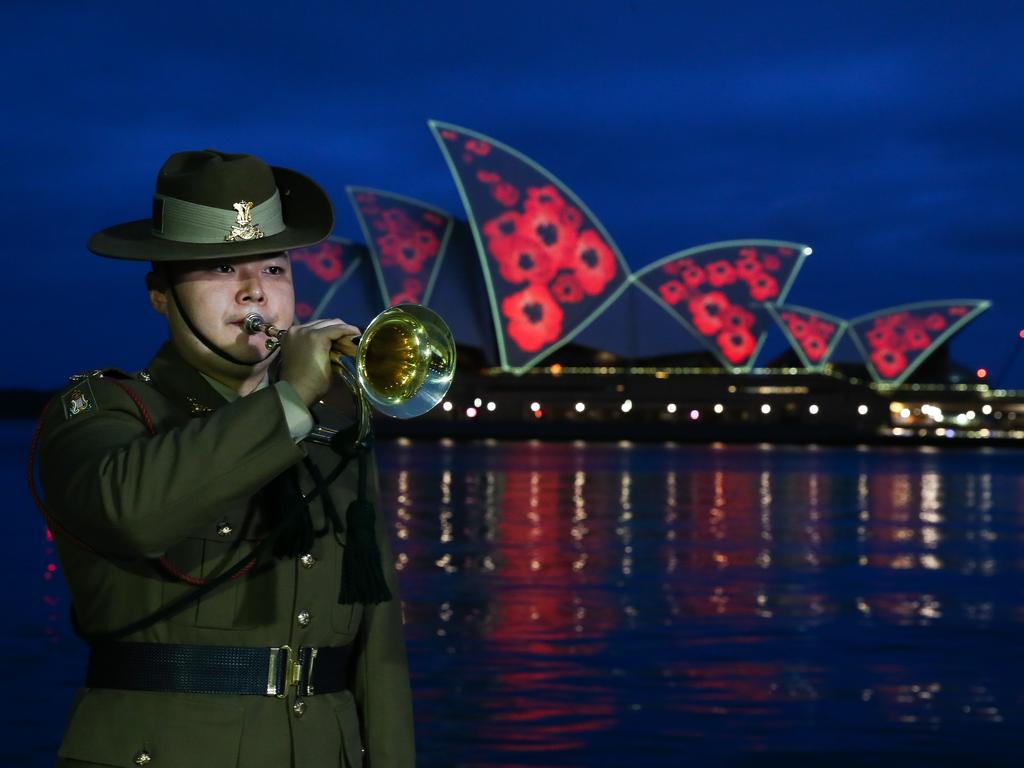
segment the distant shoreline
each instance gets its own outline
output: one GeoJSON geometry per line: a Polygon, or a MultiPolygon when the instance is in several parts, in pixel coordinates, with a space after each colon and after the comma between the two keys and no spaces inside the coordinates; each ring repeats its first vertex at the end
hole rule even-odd
{"type": "MultiPolygon", "coordinates": [[[[374,421],[376,436],[381,439],[444,440],[468,441],[493,439],[521,441],[534,439],[556,441],[580,440],[598,442],[621,441],[693,444],[759,445],[845,447],[853,446],[888,447],[949,447],[978,449],[993,448],[1024,449],[1024,440],[1003,437],[979,438],[880,434],[869,429],[854,429],[833,424],[816,425],[785,423],[778,424],[666,423],[642,423],[619,420],[605,422],[496,420],[484,422],[456,421],[428,417],[400,420],[379,416],[374,421]]],[[[26,389],[0,390],[0,420],[34,422],[55,393],[26,389]]]]}

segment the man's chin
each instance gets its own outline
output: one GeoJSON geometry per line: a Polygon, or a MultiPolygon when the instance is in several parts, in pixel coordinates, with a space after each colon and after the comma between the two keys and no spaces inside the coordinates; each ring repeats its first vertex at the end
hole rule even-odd
{"type": "Polygon", "coordinates": [[[274,355],[274,350],[267,350],[263,343],[258,346],[250,344],[251,345],[238,345],[236,349],[231,349],[231,354],[237,359],[251,365],[256,365],[266,361],[274,355]]]}

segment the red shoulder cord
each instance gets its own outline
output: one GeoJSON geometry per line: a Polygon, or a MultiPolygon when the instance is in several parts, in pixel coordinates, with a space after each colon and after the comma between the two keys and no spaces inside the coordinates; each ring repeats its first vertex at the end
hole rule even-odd
{"type": "MultiPolygon", "coordinates": [[[[77,546],[95,554],[100,554],[90,545],[74,536],[70,531],[55,518],[45,505],[36,487],[35,460],[45,416],[56,398],[54,395],[45,405],[35,428],[28,456],[28,484],[32,499],[42,513],[51,532],[56,530],[77,546]]],[[[139,396],[128,386],[114,379],[107,380],[121,388],[137,407],[142,421],[151,435],[155,435],[156,431],[152,418],[139,396]]],[[[205,585],[209,580],[190,575],[180,570],[165,555],[155,560],[165,571],[179,580],[194,586],[205,585]]],[[[252,561],[229,579],[234,580],[243,576],[251,570],[256,562],[252,561]]]]}

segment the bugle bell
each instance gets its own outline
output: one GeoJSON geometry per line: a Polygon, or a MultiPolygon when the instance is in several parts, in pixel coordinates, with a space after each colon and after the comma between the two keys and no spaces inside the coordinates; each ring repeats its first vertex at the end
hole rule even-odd
{"type": "MultiPolygon", "coordinates": [[[[365,439],[370,427],[369,405],[382,414],[398,418],[412,418],[426,413],[442,400],[450,387],[454,377],[456,358],[455,344],[448,326],[438,314],[424,306],[416,304],[399,304],[385,310],[372,319],[359,338],[355,358],[351,361],[343,355],[334,360],[335,367],[351,390],[359,408],[359,443],[365,439]]],[[[243,327],[249,334],[264,333],[268,336],[267,347],[272,350],[287,336],[287,329],[279,329],[266,323],[260,315],[253,313],[246,317],[243,327]]]]}

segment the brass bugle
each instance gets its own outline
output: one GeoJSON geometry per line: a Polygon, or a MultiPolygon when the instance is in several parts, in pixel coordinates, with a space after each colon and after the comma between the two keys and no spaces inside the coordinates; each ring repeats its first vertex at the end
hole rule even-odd
{"type": "MultiPolygon", "coordinates": [[[[411,418],[424,414],[444,398],[454,378],[456,358],[456,347],[449,328],[438,314],[424,306],[416,304],[401,304],[386,309],[375,317],[357,339],[357,353],[351,363],[343,355],[332,361],[355,398],[360,411],[360,440],[369,431],[369,404],[383,414],[398,418],[411,418]]],[[[286,338],[288,331],[269,324],[258,313],[251,313],[244,319],[243,328],[250,334],[264,333],[267,337],[267,350],[273,350],[286,338]]]]}

